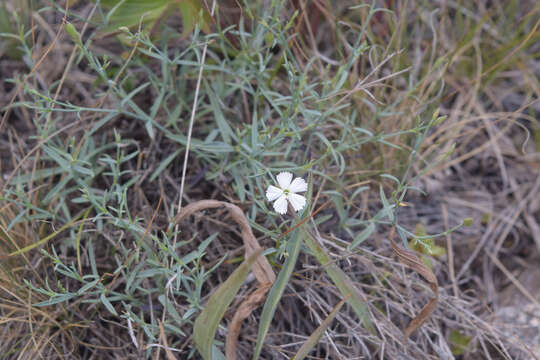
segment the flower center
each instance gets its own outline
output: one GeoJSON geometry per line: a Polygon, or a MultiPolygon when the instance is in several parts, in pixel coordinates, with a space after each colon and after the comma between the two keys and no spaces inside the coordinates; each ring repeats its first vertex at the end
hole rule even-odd
{"type": "Polygon", "coordinates": [[[286,190],[283,190],[285,196],[288,196],[290,192],[289,189],[284,189],[286,190]]]}

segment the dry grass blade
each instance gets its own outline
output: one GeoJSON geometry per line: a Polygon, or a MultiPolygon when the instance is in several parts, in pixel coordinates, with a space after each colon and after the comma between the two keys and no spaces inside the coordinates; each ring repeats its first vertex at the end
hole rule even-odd
{"type": "MultiPolygon", "coordinates": [[[[23,89],[23,84],[27,82],[30,78],[37,70],[41,64],[47,57],[52,50],[55,46],[60,36],[63,26],[59,27],[55,36],[52,42],[34,65],[30,72],[26,74],[21,84],[19,84],[9,103],[5,108],[6,109],[0,121],[0,128],[1,130],[11,111],[11,106],[14,104],[15,100],[19,95],[23,89]]],[[[64,13],[65,14],[62,20],[62,26],[66,23],[69,12],[69,2],[66,2],[64,13]]]]}
{"type": "MultiPolygon", "coordinates": [[[[252,270],[258,282],[257,289],[246,299],[242,303],[233,318],[229,327],[229,331],[226,340],[226,347],[227,359],[236,359],[236,347],[242,321],[251,314],[252,311],[264,300],[269,289],[270,289],[276,278],[271,266],[264,256],[258,256],[253,265],[252,270]]],[[[246,259],[258,252],[262,252],[262,248],[257,241],[253,233],[250,225],[242,210],[236,205],[221,201],[213,200],[201,200],[188,205],[182,209],[180,213],[175,218],[175,223],[179,223],[182,219],[202,210],[216,208],[225,207],[229,212],[232,218],[241,227],[241,234],[245,248],[245,255],[246,259]]]]}
{"type": "Polygon", "coordinates": [[[540,308],[540,303],[520,282],[501,262],[499,259],[488,251],[485,252],[493,262],[504,274],[514,285],[522,294],[524,296],[530,301],[537,307],[540,308]]]}
{"type": "Polygon", "coordinates": [[[410,322],[404,333],[404,339],[406,339],[426,321],[437,306],[438,298],[438,282],[436,277],[430,268],[423,264],[418,257],[415,252],[401,248],[393,241],[394,229],[392,231],[390,238],[392,248],[398,257],[399,261],[417,272],[428,281],[430,287],[436,296],[428,302],[422,309],[418,315],[410,322]]]}
{"type": "Polygon", "coordinates": [[[164,346],[166,354],[167,360],[174,360],[176,359],[169,347],[162,322],[158,320],[159,327],[160,331],[160,339],[164,346]]]}

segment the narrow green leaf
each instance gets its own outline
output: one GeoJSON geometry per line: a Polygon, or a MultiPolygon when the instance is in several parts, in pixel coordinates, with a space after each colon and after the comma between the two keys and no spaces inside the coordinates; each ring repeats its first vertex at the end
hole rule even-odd
{"type": "Polygon", "coordinates": [[[95,280],[86,284],[77,291],[77,295],[80,296],[86,295],[85,294],[85,293],[97,285],[99,281],[99,279],[95,279],[95,280]]]}
{"type": "Polygon", "coordinates": [[[347,301],[344,299],[337,304],[327,317],[316,330],[315,330],[301,347],[293,358],[293,360],[302,360],[307,357],[309,353],[318,343],[320,339],[328,327],[343,305],[347,301]]]}
{"type": "Polygon", "coordinates": [[[152,126],[152,122],[150,121],[145,121],[145,129],[146,129],[148,134],[151,139],[154,139],[154,131],[152,126]]]}
{"type": "Polygon", "coordinates": [[[360,232],[360,233],[353,241],[349,246],[349,250],[353,249],[364,241],[374,232],[375,228],[374,222],[370,222],[366,228],[360,232]]]}
{"type": "Polygon", "coordinates": [[[48,300],[33,304],[33,306],[40,307],[44,306],[48,306],[56,304],[63,302],[65,302],[77,296],[77,294],[73,293],[67,293],[65,294],[59,294],[55,295],[48,300]]]}
{"type": "Polygon", "coordinates": [[[394,221],[394,217],[393,208],[389,203],[384,192],[382,185],[380,187],[380,195],[381,201],[383,205],[383,209],[382,209],[387,217],[388,217],[390,221],[394,221]]]}
{"type": "Polygon", "coordinates": [[[260,322],[256,345],[253,357],[253,360],[257,360],[260,354],[274,314],[278,304],[281,299],[285,287],[288,283],[298,257],[302,243],[301,239],[304,231],[297,229],[292,232],[291,237],[287,245],[288,256],[277,278],[268,295],[265,303],[263,309],[260,322]]]}
{"type": "Polygon", "coordinates": [[[246,194],[245,185],[243,180],[236,168],[235,169],[231,171],[231,176],[232,174],[236,186],[236,190],[238,195],[241,202],[244,202],[246,198],[246,194]]]}
{"type": "Polygon", "coordinates": [[[395,177],[395,176],[388,174],[382,174],[379,176],[386,178],[387,178],[393,181],[398,185],[402,184],[401,183],[400,180],[395,177]]]}
{"type": "Polygon", "coordinates": [[[263,249],[260,249],[243,262],[215,292],[210,298],[201,314],[197,318],[194,325],[193,336],[197,349],[204,360],[210,360],[214,358],[212,354],[212,346],[217,328],[226,310],[232,302],[234,298],[249,272],[252,265],[260,254],[262,253],[263,249]]]}
{"type": "Polygon", "coordinates": [[[220,134],[225,143],[231,144],[231,139],[235,136],[233,131],[229,125],[222,111],[220,103],[217,96],[211,86],[205,81],[205,87],[210,101],[211,107],[213,111],[215,120],[217,124],[220,134]]]}
{"type": "Polygon", "coordinates": [[[347,298],[349,303],[358,316],[363,322],[364,326],[371,332],[374,333],[374,329],[368,314],[366,306],[358,291],[355,286],[353,281],[349,278],[347,274],[336,265],[326,253],[325,251],[311,235],[310,233],[306,233],[309,235],[305,237],[306,244],[318,261],[324,268],[328,275],[344,297],[347,298]]]}
{"type": "Polygon", "coordinates": [[[133,106],[131,107],[135,108],[135,103],[133,103],[131,99],[136,95],[141,92],[152,83],[148,82],[145,82],[133,90],[124,97],[123,98],[120,104],[121,108],[125,107],[125,104],[128,103],[133,106]]]}
{"type": "Polygon", "coordinates": [[[116,311],[109,300],[107,298],[104,293],[101,293],[100,298],[101,301],[107,309],[108,310],[113,314],[117,316],[118,315],[116,311]]]}
{"type": "Polygon", "coordinates": [[[71,174],[67,174],[63,179],[56,183],[56,184],[53,189],[52,188],[42,201],[43,201],[44,204],[49,204],[52,199],[62,190],[64,189],[68,182],[72,180],[72,178],[71,174]]]}
{"type": "Polygon", "coordinates": [[[66,159],[70,156],[66,153],[61,153],[61,150],[50,147],[44,144],[41,147],[52,159],[53,160],[65,171],[69,172],[70,168],[70,164],[68,160],[66,159]]]}
{"type": "Polygon", "coordinates": [[[67,22],[64,28],[66,32],[72,39],[77,45],[82,46],[81,37],[79,33],[75,27],[71,23],[67,22]]]}
{"type": "Polygon", "coordinates": [[[92,239],[90,239],[88,243],[88,256],[92,273],[95,276],[99,276],[97,268],[97,264],[96,262],[94,248],[92,243],[92,239]]]}
{"type": "Polygon", "coordinates": [[[82,266],[81,259],[80,244],[82,233],[83,228],[85,221],[87,218],[91,210],[90,206],[84,213],[83,218],[83,222],[82,220],[77,234],[76,241],[76,252],[78,268],[80,274],[82,274],[82,266]]]}

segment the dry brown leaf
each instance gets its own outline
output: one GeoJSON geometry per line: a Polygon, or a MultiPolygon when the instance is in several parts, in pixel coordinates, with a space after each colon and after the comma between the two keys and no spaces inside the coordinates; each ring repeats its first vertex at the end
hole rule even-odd
{"type": "Polygon", "coordinates": [[[438,298],[438,281],[431,269],[421,262],[415,252],[401,248],[393,241],[394,229],[392,231],[390,238],[392,248],[398,257],[399,261],[412,269],[421,275],[428,282],[430,287],[434,293],[435,297],[428,302],[414,319],[413,318],[404,332],[404,338],[405,340],[426,321],[437,306],[438,298]]]}
{"type": "Polygon", "coordinates": [[[250,315],[252,311],[256,309],[264,300],[268,291],[271,288],[272,284],[270,283],[265,286],[259,285],[258,289],[249,295],[241,304],[233,317],[229,326],[226,338],[226,356],[227,360],[232,360],[236,359],[236,349],[242,321],[250,315]]]}
{"type": "MultiPolygon", "coordinates": [[[[229,326],[228,333],[226,339],[226,356],[227,360],[236,360],[236,349],[242,321],[250,315],[252,311],[262,303],[265,298],[266,294],[274,282],[276,278],[271,266],[265,257],[260,255],[253,265],[252,270],[258,282],[257,289],[248,296],[241,304],[235,314],[229,326]]],[[[233,204],[226,202],[214,200],[202,200],[190,204],[183,208],[181,210],[174,220],[176,224],[183,219],[201,210],[225,207],[229,212],[232,218],[241,227],[241,234],[245,248],[245,257],[247,258],[261,248],[254,235],[248,221],[243,212],[239,207],[233,204]]]]}

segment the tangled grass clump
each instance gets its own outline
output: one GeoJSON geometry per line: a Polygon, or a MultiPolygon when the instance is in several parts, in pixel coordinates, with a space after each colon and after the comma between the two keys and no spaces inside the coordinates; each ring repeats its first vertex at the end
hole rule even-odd
{"type": "Polygon", "coordinates": [[[533,2],[370,2],[309,0],[287,1],[144,1],[58,2],[6,0],[0,7],[0,116],[0,351],[7,358],[211,358],[221,355],[227,359],[346,358],[430,359],[435,358],[492,358],[527,359],[535,356],[534,340],[507,321],[500,326],[501,309],[523,309],[504,294],[522,293],[535,307],[535,289],[519,275],[535,268],[540,249],[538,234],[539,147],[538,100],[538,6],[533,2]],[[274,176],[283,172],[306,179],[307,190],[293,202],[289,193],[275,206],[284,187],[274,176]],[[270,186],[280,183],[277,197],[267,196],[270,186]],[[282,204],[295,207],[287,214],[282,204]]]}

